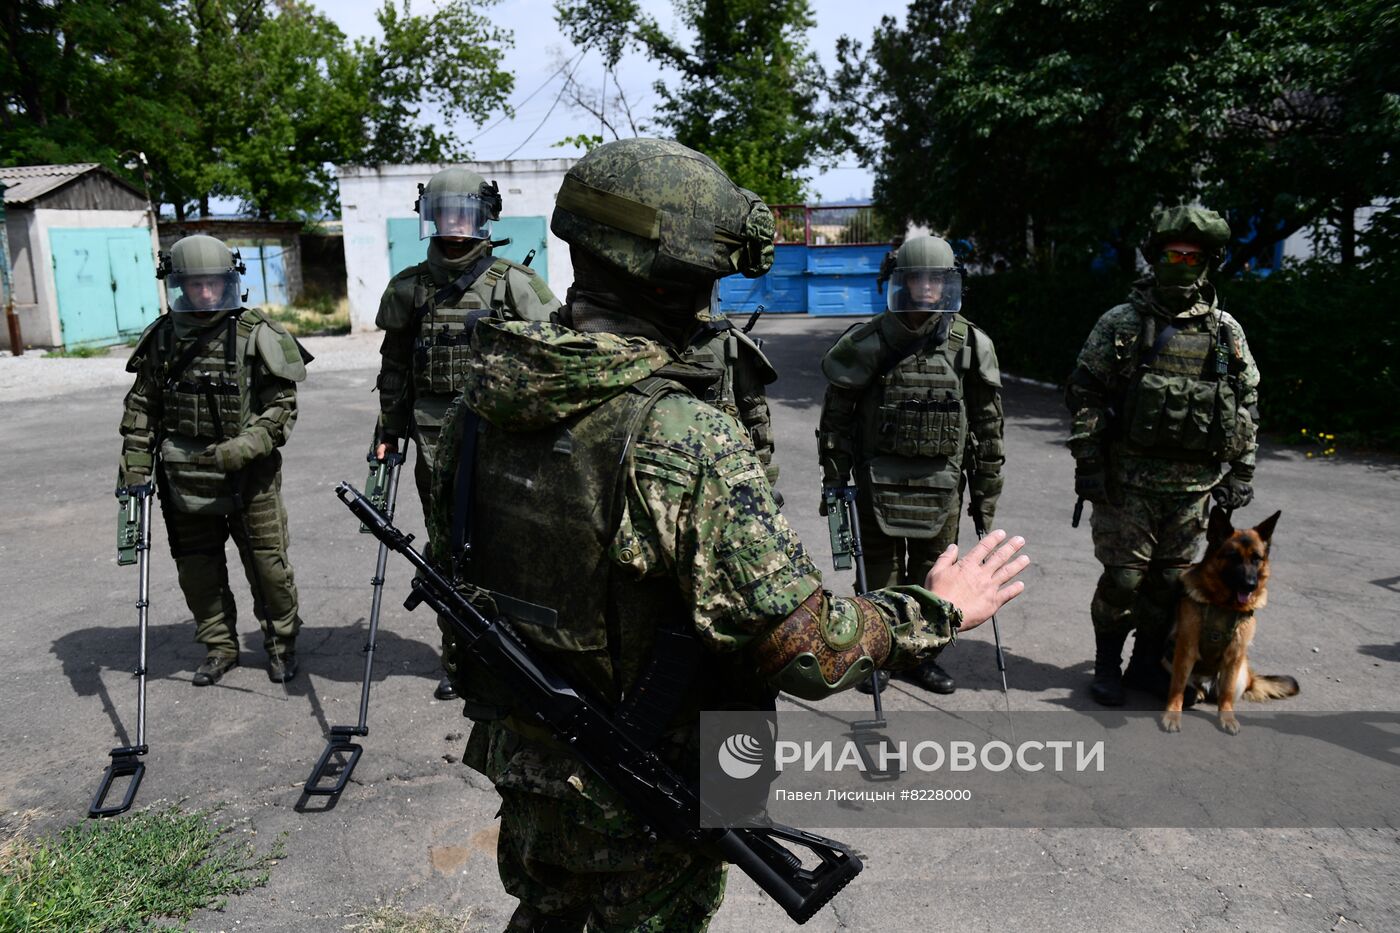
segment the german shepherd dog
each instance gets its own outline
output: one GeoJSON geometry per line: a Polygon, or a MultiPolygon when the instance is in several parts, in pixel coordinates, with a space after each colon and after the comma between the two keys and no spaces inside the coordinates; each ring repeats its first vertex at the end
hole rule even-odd
{"type": "Polygon", "coordinates": [[[1254,701],[1291,697],[1299,694],[1300,687],[1294,677],[1256,675],[1249,667],[1246,653],[1255,633],[1255,612],[1266,604],[1271,537],[1281,513],[1276,512],[1253,529],[1235,530],[1226,511],[1216,506],[1210,513],[1205,557],[1181,576],[1182,589],[1171,639],[1170,687],[1161,725],[1166,732],[1179,732],[1185,691],[1191,689],[1196,700],[1205,699],[1205,684],[1211,681],[1218,704],[1220,728],[1235,735],[1240,727],[1233,708],[1241,696],[1254,701]]]}

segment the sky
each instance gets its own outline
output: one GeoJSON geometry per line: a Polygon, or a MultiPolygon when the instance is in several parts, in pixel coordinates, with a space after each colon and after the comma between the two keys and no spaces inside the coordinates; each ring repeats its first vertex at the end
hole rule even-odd
{"type": "MultiPolygon", "coordinates": [[[[512,158],[552,158],[581,155],[579,148],[554,146],[566,136],[601,132],[597,118],[571,109],[563,99],[550,111],[563,85],[564,75],[554,75],[560,65],[578,52],[557,28],[552,0],[503,0],[485,10],[493,21],[514,33],[514,47],[504,55],[503,68],[515,74],[515,88],[511,98],[516,115],[467,145],[472,158],[482,160],[512,158]]],[[[834,67],[836,40],[844,34],[866,43],[883,15],[902,19],[908,0],[811,0],[817,25],[808,33],[809,46],[828,70],[834,67]]],[[[659,67],[634,52],[623,58],[615,72],[637,119],[646,119],[657,102],[652,83],[665,76],[659,67]]],[[[836,169],[811,177],[811,189],[821,201],[869,198],[873,177],[850,157],[836,169]]],[[[352,38],[380,34],[374,15],[382,0],[313,0],[313,4],[352,38]]],[[[682,32],[671,0],[641,0],[641,6],[674,36],[682,32]]],[[[577,66],[576,78],[586,86],[600,87],[603,80],[602,58],[590,51],[577,66]]],[[[438,4],[432,0],[413,0],[412,10],[418,14],[438,4]]],[[[458,128],[468,138],[481,128],[469,124],[458,128]]]]}

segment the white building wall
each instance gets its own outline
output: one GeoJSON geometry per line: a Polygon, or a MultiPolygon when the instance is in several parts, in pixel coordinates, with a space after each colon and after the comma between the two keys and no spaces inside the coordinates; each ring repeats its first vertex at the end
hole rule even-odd
{"type": "MultiPolygon", "coordinates": [[[[49,235],[50,229],[103,228],[129,228],[151,229],[145,210],[82,210],[36,209],[28,214],[28,262],[33,272],[34,304],[20,310],[21,334],[26,345],[54,348],[62,343],[57,292],[49,235]]],[[[8,334],[0,327],[0,342],[8,348],[8,334]]],[[[159,248],[155,231],[151,231],[153,255],[159,248]]],[[[22,259],[13,257],[17,265],[22,259]]]]}
{"type": "MultiPolygon", "coordinates": [[[[372,330],[382,292],[395,271],[389,267],[388,222],[389,218],[411,216],[418,183],[426,183],[435,172],[450,166],[430,164],[370,166],[339,166],[338,171],[352,330],[372,330]]],[[[504,216],[543,216],[547,222],[552,213],[556,194],[575,159],[550,159],[459,163],[463,166],[499,184],[504,216]]],[[[548,231],[548,285],[562,301],[573,279],[567,244],[548,231]]]]}

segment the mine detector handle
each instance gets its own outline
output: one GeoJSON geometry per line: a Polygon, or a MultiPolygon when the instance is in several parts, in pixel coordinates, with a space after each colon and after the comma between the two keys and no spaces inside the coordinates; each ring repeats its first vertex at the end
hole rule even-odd
{"type": "Polygon", "coordinates": [[[351,485],[341,482],[335,493],[379,540],[408,559],[418,572],[405,607],[410,610],[425,602],[451,624],[458,644],[502,679],[517,699],[517,706],[599,776],[636,813],[650,832],[690,845],[705,846],[750,875],[798,924],[807,921],[863,868],[860,859],[843,844],[775,823],[759,828],[700,828],[701,803],[694,787],[653,752],[641,746],[627,730],[614,721],[609,711],[576,689],[499,619],[487,619],[471,600],[488,594],[452,583],[411,544],[413,536],[404,533],[351,485]],[[778,840],[812,853],[819,861],[811,869],[803,867],[801,858],[778,840]]]}
{"type": "Polygon", "coordinates": [[[118,524],[118,565],[137,564],[139,569],[136,607],[138,620],[138,656],[135,674],[138,682],[136,741],[131,745],[111,749],[110,760],[88,809],[89,817],[107,817],[124,813],[132,806],[146,769],[142,759],[148,752],[145,735],[147,658],[147,639],[149,596],[151,519],[154,484],[149,480],[142,484],[119,487],[116,491],[119,503],[118,524]],[[120,800],[108,801],[120,778],[128,779],[120,800]]]}

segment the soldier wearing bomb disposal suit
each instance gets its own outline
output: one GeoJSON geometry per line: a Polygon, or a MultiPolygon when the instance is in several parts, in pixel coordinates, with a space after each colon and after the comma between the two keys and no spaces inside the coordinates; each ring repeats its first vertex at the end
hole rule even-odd
{"type": "MultiPolygon", "coordinates": [[[[949,244],[936,236],[906,239],[895,252],[887,292],[887,311],[847,331],[821,360],[829,384],[818,423],[819,454],[824,487],[843,486],[854,476],[867,575],[870,587],[896,586],[921,581],[942,553],[957,541],[964,492],[983,528],[991,528],[1003,482],[1003,420],[998,362],[990,337],[960,315],[962,274],[949,244]]],[[[953,693],[956,683],[931,657],[907,675],[910,680],[935,693],[953,693]]]]}
{"type": "Polygon", "coordinates": [[[1095,556],[1104,566],[1090,606],[1096,645],[1091,696],[1101,704],[1115,706],[1125,702],[1124,683],[1166,697],[1168,674],[1161,661],[1170,626],[1177,579],[1196,558],[1205,536],[1211,496],[1228,509],[1245,507],[1253,498],[1259,373],[1239,323],[1222,309],[1208,276],[1230,238],[1230,229],[1218,213],[1198,207],[1178,207],[1155,213],[1142,252],[1152,272],[1134,285],[1127,303],[1112,308],[1097,321],[1079,355],[1065,394],[1074,421],[1069,446],[1076,462],[1075,491],[1081,499],[1093,503],[1092,528],[1095,556]],[[1137,632],[1127,672],[1120,672],[1122,647],[1133,631],[1137,632]]]}
{"type": "MultiPolygon", "coordinates": [[[[577,280],[558,322],[481,320],[474,327],[466,387],[444,425],[434,476],[430,534],[435,555],[475,585],[510,598],[503,623],[574,685],[615,710],[641,709],[637,739],[672,763],[694,761],[700,709],[771,709],[777,689],[816,699],[868,678],[873,666],[912,666],[985,618],[1022,588],[1011,580],[1028,561],[1014,554],[1023,542],[998,531],[962,562],[951,549],[921,585],[879,590],[858,598],[832,596],[778,507],[748,434],[735,419],[695,395],[713,376],[681,359],[709,305],[713,282],[726,274],[762,275],[772,263],[773,220],[763,201],[733,184],[710,159],[673,141],[629,138],[595,148],[568,172],[550,226],[570,247],[577,280]]],[[[521,900],[508,928],[513,931],[652,930],[680,933],[704,930],[723,896],[726,869],[717,854],[657,838],[596,773],[539,727],[530,709],[462,651],[456,679],[474,723],[463,761],[492,780],[502,800],[498,869],[507,892],[521,900]]]]}
{"type": "Polygon", "coordinates": [[[283,683],[297,674],[295,643],[300,624],[297,591],[288,554],[288,522],[280,491],[281,446],[286,443],[297,417],[296,389],[311,358],[281,326],[242,305],[241,264],[224,243],[207,235],[183,237],[162,259],[158,274],[165,279],[170,312],[148,327],[126,365],[136,379],[124,402],[119,486],[136,486],[157,479],[163,517],[181,588],[196,623],[196,637],[208,654],[193,676],[194,686],[212,685],[240,661],[235,602],[229,586],[224,544],[233,537],[253,595],[253,612],[263,627],[269,679],[283,683]]]}
{"type": "MultiPolygon", "coordinates": [[[[381,412],[377,424],[376,456],[381,458],[411,436],[417,448],[414,476],[425,515],[429,509],[429,484],[442,418],[463,385],[468,318],[485,312],[500,318],[547,320],[560,303],[533,269],[492,254],[491,222],[500,218],[502,201],[496,184],[465,168],[450,168],[437,172],[421,190],[414,207],[420,218],[420,239],[429,239],[427,260],[396,273],[382,296],[376,323],[385,333],[381,347],[381,368],[378,379],[381,412]]],[[[444,675],[434,693],[439,700],[455,697],[450,678],[444,675]]]]}

